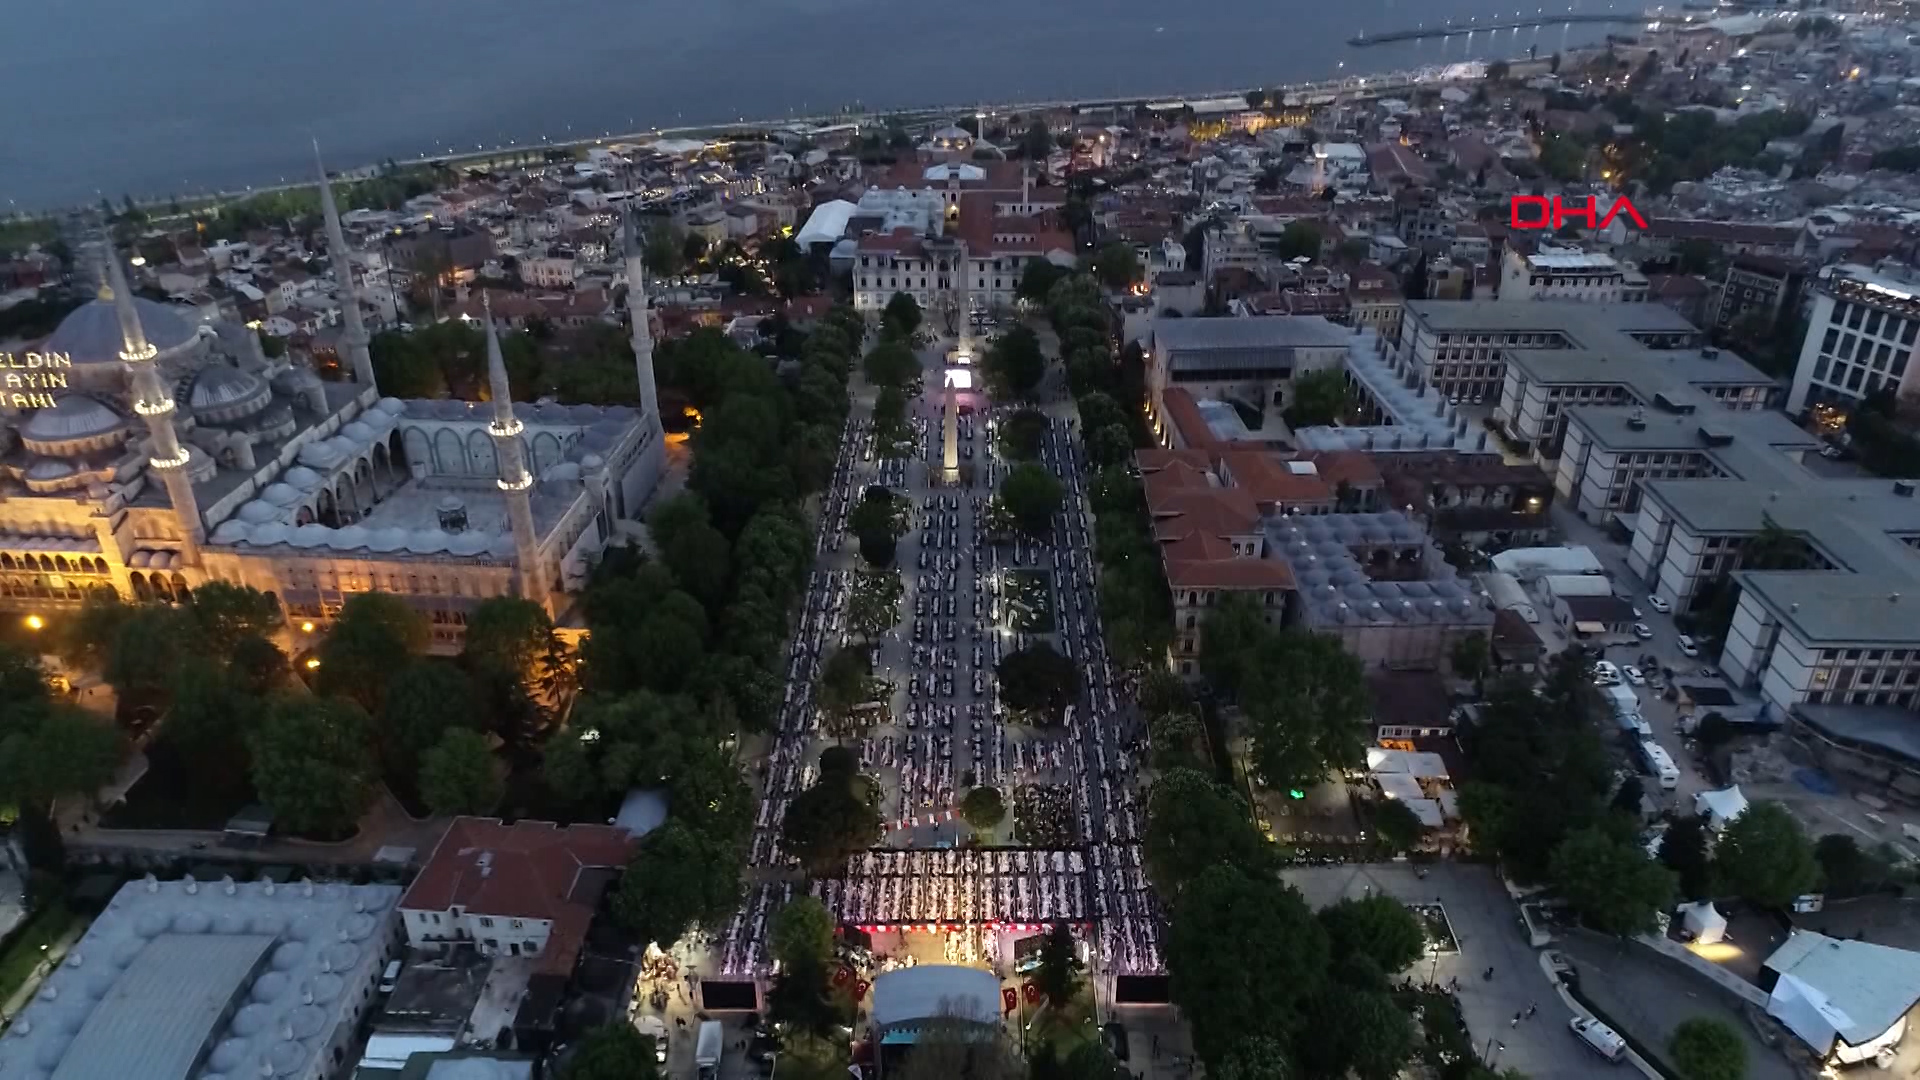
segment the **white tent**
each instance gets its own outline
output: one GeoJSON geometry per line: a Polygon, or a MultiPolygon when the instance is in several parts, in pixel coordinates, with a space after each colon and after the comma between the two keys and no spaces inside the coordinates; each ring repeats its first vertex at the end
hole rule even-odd
{"type": "Polygon", "coordinates": [[[1767,960],[1765,966],[1779,974],[1766,1009],[1822,1056],[1836,1055],[1844,1061],[1860,1061],[1898,1040],[1905,1027],[1905,1014],[1920,998],[1920,953],[1859,941],[1834,939],[1812,931],[1795,931],[1767,960]]]}
{"type": "Polygon", "coordinates": [[[1717,832],[1725,829],[1728,824],[1745,812],[1749,804],[1737,784],[1726,789],[1699,792],[1695,798],[1695,813],[1706,821],[1710,828],[1717,832]]]}
{"type": "Polygon", "coordinates": [[[1426,794],[1415,778],[1401,773],[1376,773],[1373,778],[1387,797],[1409,803],[1426,798],[1426,794]]]}
{"type": "Polygon", "coordinates": [[[1724,940],[1728,923],[1709,900],[1685,905],[1680,908],[1684,926],[1697,944],[1712,944],[1724,940]]]}
{"type": "Polygon", "coordinates": [[[1436,779],[1446,779],[1449,774],[1442,758],[1437,753],[1376,748],[1367,749],[1368,770],[1375,774],[1404,774],[1415,778],[1436,779]]]}

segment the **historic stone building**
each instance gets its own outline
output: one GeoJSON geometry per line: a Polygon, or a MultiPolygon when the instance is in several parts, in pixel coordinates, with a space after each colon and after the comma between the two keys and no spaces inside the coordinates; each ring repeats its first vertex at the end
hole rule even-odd
{"type": "Polygon", "coordinates": [[[175,598],[209,580],[246,584],[277,595],[292,623],[324,623],[355,592],[379,590],[400,595],[430,618],[443,644],[458,640],[470,609],[485,597],[520,594],[558,614],[615,532],[616,521],[637,517],[662,471],[664,448],[657,408],[638,245],[628,228],[627,246],[642,409],[510,403],[497,337],[488,319],[490,403],[380,397],[343,234],[330,187],[321,186],[329,252],[344,302],[341,349],[355,376],[350,383],[324,382],[305,367],[266,358],[247,327],[195,325],[176,308],[134,297],[114,253],[98,298],[73,312],[36,352],[0,355],[0,607],[35,612],[78,604],[90,588],[111,587],[128,599],[175,598]]]}

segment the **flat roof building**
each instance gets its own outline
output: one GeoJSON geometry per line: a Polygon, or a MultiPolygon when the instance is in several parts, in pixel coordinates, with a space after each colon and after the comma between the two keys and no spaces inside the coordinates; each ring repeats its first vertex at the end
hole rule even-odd
{"type": "Polygon", "coordinates": [[[190,877],[179,881],[140,880],[124,885],[0,1039],[0,1080],[186,1080],[190,1077],[269,1077],[309,1080],[338,1072],[380,971],[396,950],[395,885],[197,882],[190,877]]]}
{"type": "Polygon", "coordinates": [[[1814,287],[1812,311],[1785,408],[1794,415],[1820,404],[1849,410],[1879,390],[1892,390],[1897,398],[1912,393],[1917,376],[1913,353],[1920,340],[1920,290],[1900,281],[1874,274],[1863,267],[1845,265],[1824,270],[1814,287]]]}
{"type": "Polygon", "coordinates": [[[1430,300],[1406,302],[1396,366],[1422,386],[1431,385],[1456,404],[1498,404],[1509,350],[1574,349],[1606,350],[1632,341],[1652,350],[1697,347],[1703,340],[1701,332],[1672,309],[1656,304],[1601,304],[1559,300],[1542,300],[1521,304],[1490,300],[1454,301],[1430,300]]]}

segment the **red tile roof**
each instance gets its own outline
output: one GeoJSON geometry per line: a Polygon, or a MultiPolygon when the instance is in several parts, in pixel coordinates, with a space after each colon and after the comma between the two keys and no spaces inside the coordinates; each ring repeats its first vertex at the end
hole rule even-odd
{"type": "Polygon", "coordinates": [[[551,823],[522,821],[509,826],[496,819],[456,817],[401,901],[401,909],[444,912],[458,905],[469,915],[549,920],[552,924],[543,970],[570,971],[600,897],[582,886],[583,871],[625,868],[638,844],[623,828],[586,824],[559,827],[551,823]]]}
{"type": "Polygon", "coordinates": [[[1188,447],[1207,448],[1218,445],[1219,441],[1214,435],[1199,410],[1191,392],[1182,387],[1167,387],[1162,394],[1163,408],[1165,421],[1172,427],[1178,442],[1188,447]]]}

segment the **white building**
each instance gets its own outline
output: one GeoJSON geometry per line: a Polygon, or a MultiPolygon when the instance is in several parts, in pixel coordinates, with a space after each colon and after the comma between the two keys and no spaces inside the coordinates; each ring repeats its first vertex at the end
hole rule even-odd
{"type": "Polygon", "coordinates": [[[1431,385],[1457,404],[1499,404],[1507,376],[1509,350],[1589,349],[1601,354],[1629,344],[1656,350],[1698,347],[1702,334],[1674,310],[1658,304],[1601,304],[1544,300],[1522,305],[1490,300],[1456,301],[1406,301],[1396,365],[1419,386],[1431,385]]]}
{"type": "Polygon", "coordinates": [[[615,880],[635,851],[636,839],[623,828],[601,825],[556,826],[545,822],[521,821],[509,826],[496,819],[456,817],[399,903],[406,938],[413,947],[435,952],[455,943],[471,943],[485,955],[541,957],[540,970],[563,976],[570,974],[603,891],[615,880]]]}
{"type": "Polygon", "coordinates": [[[1614,303],[1622,301],[1626,275],[1611,256],[1542,244],[1532,253],[1523,253],[1518,245],[1508,245],[1503,256],[1498,298],[1502,302],[1560,300],[1593,303],[1614,303]]]}
{"type": "Polygon", "coordinates": [[[576,277],[576,262],[570,257],[531,256],[519,260],[519,275],[527,285],[537,288],[572,288],[576,277]]]}
{"type": "Polygon", "coordinates": [[[1493,418],[1512,441],[1528,446],[1535,460],[1543,463],[1561,455],[1570,410],[1585,406],[1623,406],[1685,414],[1706,410],[1752,411],[1765,407],[1775,388],[1774,380],[1732,353],[1712,348],[1652,350],[1631,341],[1616,341],[1600,349],[1512,349],[1505,352],[1506,370],[1493,418]]]}
{"type": "Polygon", "coordinates": [[[1858,266],[1840,266],[1821,271],[1822,279],[1815,285],[1808,332],[1802,344],[1786,408],[1796,416],[1810,407],[1825,404],[1847,410],[1878,390],[1891,389],[1902,399],[1914,393],[1915,366],[1912,362],[1920,329],[1920,302],[1912,286],[1873,274],[1858,266]]]}
{"type": "Polygon", "coordinates": [[[319,1080],[339,1074],[384,967],[397,951],[394,910],[398,886],[181,880],[161,882],[150,878],[125,884],[0,1037],[0,1080],[125,1080],[183,1080],[214,1075],[319,1080]]]}

